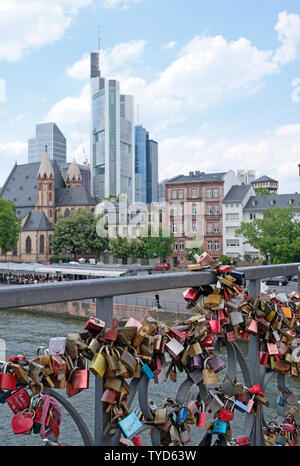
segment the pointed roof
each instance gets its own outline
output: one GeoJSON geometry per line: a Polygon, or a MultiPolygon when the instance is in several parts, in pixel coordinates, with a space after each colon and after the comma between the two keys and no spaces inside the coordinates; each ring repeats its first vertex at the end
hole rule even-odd
{"type": "Polygon", "coordinates": [[[28,217],[22,229],[24,231],[52,231],[53,229],[44,212],[42,211],[37,211],[35,212],[31,212],[28,217]]]}
{"type": "Polygon", "coordinates": [[[81,182],[82,180],[82,176],[78,165],[75,160],[74,158],[71,164],[68,169],[66,176],[66,181],[68,181],[73,182],[71,181],[81,182]]]}
{"type": "Polygon", "coordinates": [[[43,177],[49,178],[51,177],[52,178],[54,177],[54,173],[53,166],[48,153],[47,150],[47,146],[45,146],[45,152],[39,168],[38,177],[45,178],[43,177]]]}

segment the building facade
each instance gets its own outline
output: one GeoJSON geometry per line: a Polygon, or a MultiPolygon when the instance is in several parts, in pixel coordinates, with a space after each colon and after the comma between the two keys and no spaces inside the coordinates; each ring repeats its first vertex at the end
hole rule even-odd
{"type": "Polygon", "coordinates": [[[233,258],[239,258],[243,259],[246,256],[263,258],[258,250],[254,248],[241,236],[236,236],[235,232],[240,227],[242,222],[248,223],[256,219],[262,219],[266,210],[274,207],[285,208],[292,207],[299,208],[300,202],[300,194],[297,193],[293,194],[255,195],[253,184],[245,186],[233,186],[223,201],[223,234],[224,254],[233,258]]]}
{"type": "Polygon", "coordinates": [[[111,195],[125,194],[130,202],[134,201],[135,194],[134,139],[134,122],[133,97],[129,95],[121,95],[118,81],[101,77],[99,67],[99,53],[91,53],[91,60],[90,80],[91,84],[91,155],[90,159],[91,173],[91,194],[98,199],[102,199],[111,195]]]}
{"type": "MultiPolygon", "coordinates": [[[[89,191],[91,190],[90,175],[90,169],[89,165],[83,164],[77,164],[79,168],[81,176],[82,181],[82,185],[85,189],[89,191]]],[[[61,172],[63,176],[64,180],[66,180],[66,176],[68,171],[71,164],[72,163],[66,163],[61,166],[61,172]]]]}
{"type": "Polygon", "coordinates": [[[265,175],[264,175],[260,177],[251,182],[255,190],[259,188],[262,188],[266,190],[271,193],[277,193],[278,189],[278,181],[271,178],[265,175]]]}
{"type": "Polygon", "coordinates": [[[158,142],[151,139],[150,140],[148,135],[146,143],[146,202],[149,203],[154,202],[158,202],[158,146],[158,142]]]}
{"type": "Polygon", "coordinates": [[[158,202],[158,143],[155,141],[149,138],[149,132],[141,125],[137,125],[135,128],[135,201],[140,202],[149,203],[154,202],[158,202]]]}
{"type": "Polygon", "coordinates": [[[58,214],[66,217],[70,215],[71,211],[83,208],[94,211],[97,202],[83,186],[79,168],[75,162],[71,164],[66,175],[67,185],[63,178],[58,163],[54,160],[53,162],[46,151],[41,162],[34,162],[23,165],[15,164],[0,193],[0,198],[13,200],[17,207],[17,215],[21,220],[22,231],[16,248],[5,255],[0,255],[0,261],[27,262],[43,262],[48,261],[51,254],[49,247],[50,238],[53,233],[58,214]]]}
{"type": "Polygon", "coordinates": [[[255,180],[256,176],[256,172],[255,170],[239,169],[237,170],[236,171],[237,177],[238,177],[241,184],[249,185],[250,184],[255,180]]]}
{"type": "Polygon", "coordinates": [[[45,146],[47,146],[48,154],[50,159],[56,161],[60,165],[66,163],[67,145],[66,138],[56,124],[52,122],[46,123],[37,124],[36,127],[35,137],[28,139],[28,163],[36,162],[40,162],[43,158],[45,146]]]}
{"type": "Polygon", "coordinates": [[[169,217],[170,232],[175,236],[173,260],[174,265],[184,266],[189,262],[185,257],[187,248],[201,246],[211,255],[216,258],[220,257],[223,253],[222,218],[222,201],[227,193],[234,184],[238,184],[239,180],[233,171],[207,174],[199,171],[190,172],[188,176],[180,175],[166,181],[165,186],[165,199],[169,217]]]}

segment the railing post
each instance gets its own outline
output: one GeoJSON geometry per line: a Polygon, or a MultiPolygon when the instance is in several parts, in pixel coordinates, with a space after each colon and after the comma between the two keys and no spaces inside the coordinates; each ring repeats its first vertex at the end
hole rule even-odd
{"type": "MultiPolygon", "coordinates": [[[[259,341],[259,337],[256,335],[250,335],[250,339],[248,349],[248,359],[249,371],[251,379],[252,384],[261,384],[260,367],[259,341]]],[[[251,418],[248,419],[252,424],[251,432],[249,438],[251,445],[256,446],[265,446],[265,442],[263,428],[263,416],[262,407],[260,407],[260,411],[257,416],[251,413],[251,418]]],[[[260,280],[258,279],[256,280],[249,280],[248,291],[250,297],[255,300],[260,294],[260,280]]]]}
{"type": "MultiPolygon", "coordinates": [[[[107,416],[104,409],[104,404],[101,399],[103,392],[103,378],[99,378],[95,377],[95,423],[94,431],[95,445],[98,446],[110,445],[110,439],[104,438],[103,433],[103,427],[106,423],[106,418],[107,416]]],[[[106,327],[112,327],[113,311],[113,297],[106,298],[96,298],[96,317],[102,320],[106,323],[106,327]]]]}

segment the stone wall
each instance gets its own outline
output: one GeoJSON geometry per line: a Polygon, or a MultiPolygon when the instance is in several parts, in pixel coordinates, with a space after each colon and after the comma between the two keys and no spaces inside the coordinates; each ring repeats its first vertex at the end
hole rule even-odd
{"type": "MultiPolygon", "coordinates": [[[[59,303],[26,307],[22,308],[22,310],[28,310],[55,315],[59,315],[85,319],[96,315],[96,303],[88,301],[73,301],[71,302],[59,303]]],[[[130,317],[134,317],[136,320],[141,321],[145,319],[145,317],[150,316],[150,307],[121,304],[114,303],[113,308],[113,317],[119,321],[127,321],[130,317]]],[[[179,320],[183,320],[191,316],[190,312],[182,312],[163,310],[157,310],[157,313],[159,320],[164,321],[171,324],[179,320]]]]}

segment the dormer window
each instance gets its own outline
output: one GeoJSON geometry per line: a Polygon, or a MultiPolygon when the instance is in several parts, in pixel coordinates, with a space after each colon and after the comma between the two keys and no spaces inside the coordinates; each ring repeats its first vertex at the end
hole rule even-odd
{"type": "Polygon", "coordinates": [[[256,205],[256,201],[252,201],[252,206],[255,206],[256,205]]]}
{"type": "Polygon", "coordinates": [[[275,205],[276,202],[273,198],[270,202],[271,205],[275,205]]]}
{"type": "Polygon", "coordinates": [[[292,199],[289,200],[289,205],[292,205],[294,202],[294,200],[292,199]]]}

